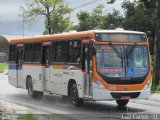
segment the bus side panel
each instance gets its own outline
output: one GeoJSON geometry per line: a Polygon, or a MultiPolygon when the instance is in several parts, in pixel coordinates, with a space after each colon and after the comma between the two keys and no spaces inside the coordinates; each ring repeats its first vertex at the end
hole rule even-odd
{"type": "Polygon", "coordinates": [[[78,92],[79,97],[82,98],[83,98],[84,88],[83,90],[84,86],[83,88],[84,78],[83,80],[84,76],[83,78],[83,72],[80,70],[64,70],[63,78],[66,85],[66,90],[68,93],[68,84],[70,79],[71,81],[71,79],[76,81],[78,92]]]}
{"type": "Polygon", "coordinates": [[[23,87],[26,88],[26,82],[27,76],[31,76],[33,85],[33,90],[38,91],[43,91],[44,88],[43,83],[44,85],[43,77],[44,77],[42,73],[43,67],[44,66],[32,65],[28,65],[30,66],[24,65],[23,68],[23,87]]]}
{"type": "Polygon", "coordinates": [[[8,78],[9,84],[15,87],[18,87],[18,83],[17,74],[16,65],[9,65],[8,78]]]}
{"type": "Polygon", "coordinates": [[[63,79],[62,80],[63,74],[63,70],[61,69],[49,69],[51,70],[50,75],[50,82],[51,80],[50,84],[51,82],[50,89],[52,93],[63,95],[66,95],[65,86],[63,79]]]}
{"type": "Polygon", "coordinates": [[[81,97],[82,99],[83,95],[83,91],[82,87],[83,83],[82,85],[83,81],[83,75],[81,71],[81,70],[66,69],[66,67],[62,66],[53,66],[52,70],[51,71],[51,77],[50,75],[51,81],[51,92],[56,94],[67,95],[68,95],[68,83],[70,79],[75,80],[77,85],[79,97],[81,97]]]}

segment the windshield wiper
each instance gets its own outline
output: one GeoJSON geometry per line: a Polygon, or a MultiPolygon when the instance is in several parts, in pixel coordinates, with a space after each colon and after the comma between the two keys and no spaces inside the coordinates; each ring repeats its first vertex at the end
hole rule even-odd
{"type": "Polygon", "coordinates": [[[128,47],[127,46],[126,52],[127,64],[128,67],[128,59],[131,53],[136,46],[137,44],[136,43],[130,48],[129,52],[127,51],[128,47]]]}
{"type": "Polygon", "coordinates": [[[122,68],[123,66],[123,61],[122,50],[120,48],[121,52],[120,54],[118,50],[115,46],[114,47],[112,43],[109,43],[109,44],[113,49],[117,55],[121,60],[122,64],[122,68]]]}

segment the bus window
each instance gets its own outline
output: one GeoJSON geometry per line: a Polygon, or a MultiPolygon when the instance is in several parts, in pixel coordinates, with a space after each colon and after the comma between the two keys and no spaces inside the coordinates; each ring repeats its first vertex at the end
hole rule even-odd
{"type": "Polygon", "coordinates": [[[54,62],[65,62],[66,60],[66,46],[65,41],[57,41],[55,45],[55,53],[54,62]]]}
{"type": "Polygon", "coordinates": [[[36,62],[40,63],[41,61],[41,43],[35,43],[34,46],[34,56],[33,61],[36,62]]]}
{"type": "Polygon", "coordinates": [[[81,49],[81,41],[69,41],[68,45],[69,43],[68,52],[67,62],[72,63],[80,63],[81,57],[80,59],[81,55],[80,57],[81,49]]]}
{"type": "Polygon", "coordinates": [[[24,56],[24,62],[33,62],[33,58],[34,52],[33,54],[34,48],[34,44],[32,43],[27,44],[25,45],[24,56]]]}
{"type": "Polygon", "coordinates": [[[13,61],[16,62],[16,45],[10,45],[9,54],[10,52],[9,61],[13,61]]]}

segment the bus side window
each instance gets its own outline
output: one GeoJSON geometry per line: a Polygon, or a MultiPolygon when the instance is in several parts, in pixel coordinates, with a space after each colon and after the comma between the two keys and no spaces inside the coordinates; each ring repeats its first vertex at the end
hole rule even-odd
{"type": "Polygon", "coordinates": [[[32,43],[27,43],[26,45],[25,43],[24,56],[24,62],[27,62],[32,63],[33,62],[34,48],[34,44],[32,43]]]}
{"type": "Polygon", "coordinates": [[[16,45],[10,45],[9,52],[9,61],[16,62],[16,45]]]}
{"type": "Polygon", "coordinates": [[[55,54],[54,58],[54,62],[66,62],[66,42],[64,41],[56,41],[55,44],[55,52],[54,56],[55,54]]]}
{"type": "Polygon", "coordinates": [[[33,61],[39,63],[41,62],[41,43],[34,43],[34,54],[33,61]]]}
{"type": "Polygon", "coordinates": [[[81,61],[81,41],[79,40],[80,41],[77,40],[75,41],[69,41],[68,46],[68,53],[67,62],[72,63],[80,63],[81,61]]]}

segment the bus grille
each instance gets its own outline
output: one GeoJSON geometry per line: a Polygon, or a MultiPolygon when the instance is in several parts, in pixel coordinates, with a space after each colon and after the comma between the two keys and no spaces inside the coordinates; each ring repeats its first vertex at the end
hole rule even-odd
{"type": "Polygon", "coordinates": [[[116,99],[120,99],[121,97],[128,96],[131,98],[137,98],[140,94],[140,92],[132,92],[130,93],[111,93],[111,96],[116,99]]]}

